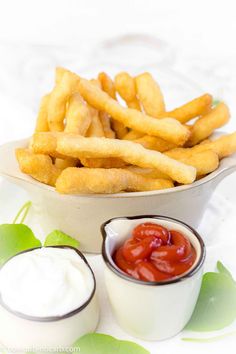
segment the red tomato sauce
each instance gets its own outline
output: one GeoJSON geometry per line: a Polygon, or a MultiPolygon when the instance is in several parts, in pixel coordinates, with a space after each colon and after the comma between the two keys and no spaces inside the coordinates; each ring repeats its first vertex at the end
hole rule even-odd
{"type": "Polygon", "coordinates": [[[160,225],[152,223],[143,223],[135,227],[130,238],[125,241],[125,243],[116,250],[113,256],[114,261],[121,270],[130,276],[143,281],[154,282],[167,280],[179,276],[189,270],[196,260],[196,252],[189,240],[189,239],[180,232],[175,230],[170,230],[160,225]]]}

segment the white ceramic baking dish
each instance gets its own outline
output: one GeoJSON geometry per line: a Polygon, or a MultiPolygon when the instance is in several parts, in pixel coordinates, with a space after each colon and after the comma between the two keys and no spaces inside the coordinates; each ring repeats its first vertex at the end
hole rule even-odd
{"type": "Polygon", "coordinates": [[[185,222],[196,228],[198,226],[213,192],[222,179],[236,170],[236,155],[222,160],[218,169],[202,179],[197,181],[190,185],[181,186],[166,190],[145,192],[120,193],[109,195],[78,195],[74,196],[58,194],[52,187],[43,184],[20,172],[14,153],[15,148],[28,146],[28,139],[11,142],[0,147],[0,174],[13,183],[25,189],[28,193],[39,222],[46,234],[55,229],[59,229],[80,240],[81,251],[96,253],[101,252],[102,238],[100,232],[100,225],[107,220],[115,217],[151,214],[165,215],[176,218],[185,222]]]}

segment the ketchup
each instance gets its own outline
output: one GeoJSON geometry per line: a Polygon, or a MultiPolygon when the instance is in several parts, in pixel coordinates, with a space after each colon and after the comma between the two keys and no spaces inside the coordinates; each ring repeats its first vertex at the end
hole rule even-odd
{"type": "Polygon", "coordinates": [[[189,270],[194,263],[196,258],[196,252],[188,238],[184,236],[181,232],[174,230],[170,230],[160,225],[148,222],[147,223],[143,223],[135,227],[130,238],[126,240],[124,244],[116,250],[113,256],[115,264],[124,272],[135,279],[151,282],[155,282],[167,280],[180,275],[189,270]]]}

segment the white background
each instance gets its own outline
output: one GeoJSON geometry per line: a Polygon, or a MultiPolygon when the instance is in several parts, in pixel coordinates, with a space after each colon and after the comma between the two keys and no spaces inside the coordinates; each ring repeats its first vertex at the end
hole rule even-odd
{"type": "MultiPolygon", "coordinates": [[[[164,73],[170,69],[183,75],[179,80],[184,82],[190,80],[192,89],[185,94],[192,95],[198,88],[213,93],[215,97],[223,98],[230,105],[233,119],[225,130],[236,130],[235,116],[236,110],[236,39],[235,0],[177,0],[132,0],[121,0],[117,1],[107,0],[14,0],[0,0],[0,143],[26,136],[32,132],[40,96],[49,89],[53,79],[53,68],[57,65],[65,65],[69,68],[89,73],[103,66],[112,71],[123,69],[138,71],[140,67],[147,70],[154,67],[157,72],[164,73]],[[111,46],[121,35],[123,42],[115,48],[111,46]],[[152,36],[135,42],[136,35],[152,36]]],[[[227,354],[234,354],[236,346],[235,337],[213,345],[189,344],[176,341],[174,347],[170,342],[146,346],[153,349],[152,353],[169,354],[175,350],[175,353],[209,353],[210,350],[221,353],[224,349],[227,354]]],[[[231,218],[236,204],[236,196],[233,192],[235,177],[230,177],[220,191],[231,200],[231,218]]],[[[170,72],[166,77],[170,88],[177,74],[170,72]]],[[[108,323],[100,328],[109,333],[108,323]]],[[[181,90],[181,85],[173,84],[175,91],[181,90]]],[[[117,329],[117,335],[125,338],[123,332],[117,329]]],[[[222,224],[221,233],[224,229],[222,224]]]]}

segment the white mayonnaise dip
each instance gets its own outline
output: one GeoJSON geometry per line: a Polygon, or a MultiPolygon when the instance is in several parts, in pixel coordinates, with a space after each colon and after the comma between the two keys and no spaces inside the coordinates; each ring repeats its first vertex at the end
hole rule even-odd
{"type": "Polygon", "coordinates": [[[3,302],[12,310],[17,311],[25,315],[41,317],[56,316],[62,316],[76,309],[81,306],[89,299],[94,287],[94,282],[92,274],[90,270],[83,260],[74,250],[67,248],[52,248],[43,248],[27,252],[14,257],[5,264],[0,272],[0,292],[3,302]]]}

